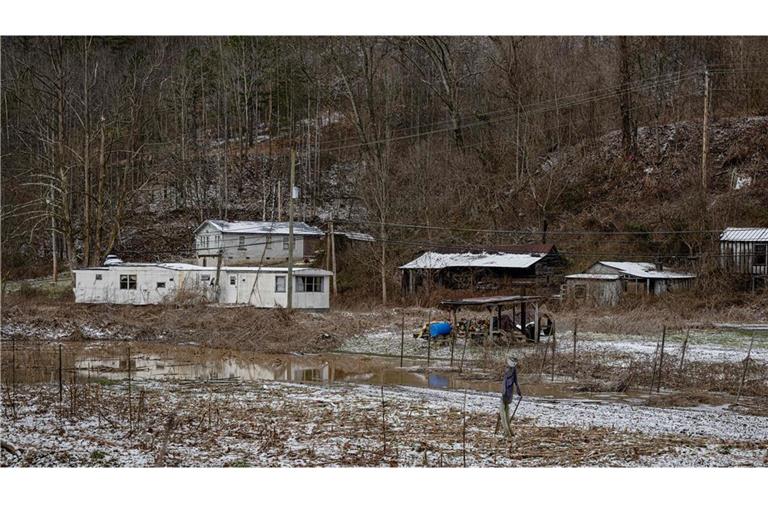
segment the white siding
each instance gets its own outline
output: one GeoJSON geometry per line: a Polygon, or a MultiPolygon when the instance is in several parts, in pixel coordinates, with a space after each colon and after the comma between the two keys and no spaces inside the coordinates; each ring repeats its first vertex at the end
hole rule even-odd
{"type": "MultiPolygon", "coordinates": [[[[241,304],[264,308],[287,307],[287,291],[276,292],[276,277],[287,277],[287,273],[266,269],[259,271],[250,270],[224,269],[220,271],[220,289],[218,299],[215,295],[216,268],[201,270],[171,269],[153,265],[136,266],[121,265],[108,267],[76,270],[74,295],[77,303],[133,304],[137,305],[156,304],[173,299],[179,290],[200,294],[209,300],[225,304],[241,304]],[[136,289],[120,289],[120,275],[136,276],[136,289]],[[157,283],[165,283],[164,287],[158,288],[157,283]],[[102,276],[97,280],[96,275],[102,276]]],[[[300,309],[328,309],[330,305],[329,296],[329,278],[320,271],[299,269],[293,279],[298,280],[300,276],[313,275],[322,280],[322,289],[318,292],[299,292],[295,283],[293,307],[300,309]]]]}

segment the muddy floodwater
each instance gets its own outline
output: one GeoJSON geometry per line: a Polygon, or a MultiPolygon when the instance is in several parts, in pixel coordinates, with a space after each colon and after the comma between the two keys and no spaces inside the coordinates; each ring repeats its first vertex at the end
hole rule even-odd
{"type": "MultiPolygon", "coordinates": [[[[160,348],[147,345],[133,347],[129,356],[127,347],[121,344],[102,343],[94,345],[70,346],[62,354],[62,378],[65,383],[95,381],[105,383],[127,381],[193,381],[200,382],[237,381],[245,382],[268,381],[303,383],[327,386],[354,384],[378,386],[401,386],[442,390],[466,389],[484,392],[501,392],[500,375],[467,365],[461,370],[457,360],[452,368],[446,360],[433,360],[428,369],[424,358],[404,358],[401,367],[399,357],[338,353],[314,354],[262,354],[245,351],[209,349],[191,345],[160,348]]],[[[567,377],[557,376],[553,379],[520,368],[520,384],[525,395],[546,398],[574,398],[639,403],[645,396],[639,392],[577,392],[572,389],[575,383],[567,377]]],[[[55,382],[59,379],[57,347],[49,346],[17,351],[15,381],[30,383],[55,382]]]]}

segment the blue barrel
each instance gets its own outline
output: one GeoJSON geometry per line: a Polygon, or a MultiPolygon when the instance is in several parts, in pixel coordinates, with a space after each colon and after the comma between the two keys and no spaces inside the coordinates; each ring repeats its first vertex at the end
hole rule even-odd
{"type": "Polygon", "coordinates": [[[452,329],[450,322],[432,322],[430,326],[430,336],[435,337],[448,335],[451,333],[452,329]]]}

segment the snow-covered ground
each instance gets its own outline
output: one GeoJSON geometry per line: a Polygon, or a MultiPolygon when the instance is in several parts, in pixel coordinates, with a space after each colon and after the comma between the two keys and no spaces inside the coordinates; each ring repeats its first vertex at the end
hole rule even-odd
{"type": "Polygon", "coordinates": [[[27,389],[18,398],[13,412],[6,400],[3,407],[4,438],[23,451],[20,457],[3,454],[3,465],[71,466],[90,465],[129,466],[164,465],[199,466],[245,465],[256,466],[358,465],[373,466],[402,465],[500,466],[587,465],[635,466],[742,465],[765,466],[768,462],[768,418],[742,415],[723,408],[659,408],[589,400],[525,398],[514,419],[515,433],[511,441],[493,433],[499,399],[496,393],[469,392],[358,385],[319,386],[279,382],[243,383],[167,382],[155,381],[133,391],[133,430],[128,427],[125,385],[103,387],[98,398],[81,397],[80,409],[73,417],[68,397],[60,411],[55,387],[27,389]]]}
{"type": "MultiPolygon", "coordinates": [[[[748,335],[707,331],[691,333],[686,349],[685,360],[711,363],[726,362],[734,363],[743,361],[747,354],[751,339],[748,335]]],[[[607,355],[618,354],[646,357],[654,355],[661,337],[619,335],[592,333],[587,332],[577,334],[577,348],[579,352],[595,352],[607,355]]],[[[343,351],[395,355],[400,354],[401,334],[398,329],[372,331],[345,341],[339,349],[343,351]]],[[[414,339],[410,331],[405,331],[404,350],[405,355],[427,356],[427,340],[414,339]]],[[[768,333],[758,332],[755,337],[750,357],[754,360],[768,361],[768,333]]],[[[665,354],[678,357],[681,355],[684,334],[676,333],[665,340],[665,354]]],[[[434,344],[430,352],[433,357],[444,358],[450,357],[450,346],[447,339],[443,345],[434,344]]],[[[572,351],[572,335],[569,333],[558,337],[558,351],[572,351]]],[[[469,343],[466,356],[470,358],[482,356],[482,349],[479,344],[469,343]]],[[[460,357],[464,339],[460,337],[457,342],[454,357],[460,357]]],[[[524,349],[533,351],[534,345],[526,345],[524,349]]],[[[623,364],[622,360],[616,363],[623,364]]]]}

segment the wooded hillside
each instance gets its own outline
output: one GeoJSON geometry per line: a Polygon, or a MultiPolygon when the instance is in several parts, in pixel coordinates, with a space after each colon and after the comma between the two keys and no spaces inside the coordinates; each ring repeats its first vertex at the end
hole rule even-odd
{"type": "Polygon", "coordinates": [[[141,37],[8,37],[2,39],[2,252],[4,276],[29,276],[49,273],[54,246],[61,268],[98,264],[109,251],[135,261],[168,260],[191,255],[193,228],[204,219],[286,219],[290,147],[297,151],[297,181],[302,190],[299,218],[313,223],[333,218],[346,229],[372,233],[379,241],[363,249],[373,294],[396,282],[396,267],[419,250],[440,246],[472,247],[544,241],[555,242],[574,267],[598,258],[664,260],[682,266],[700,265],[724,225],[768,225],[768,38],[662,37],[141,37]],[[702,172],[703,119],[708,95],[708,147],[702,172]]]}

